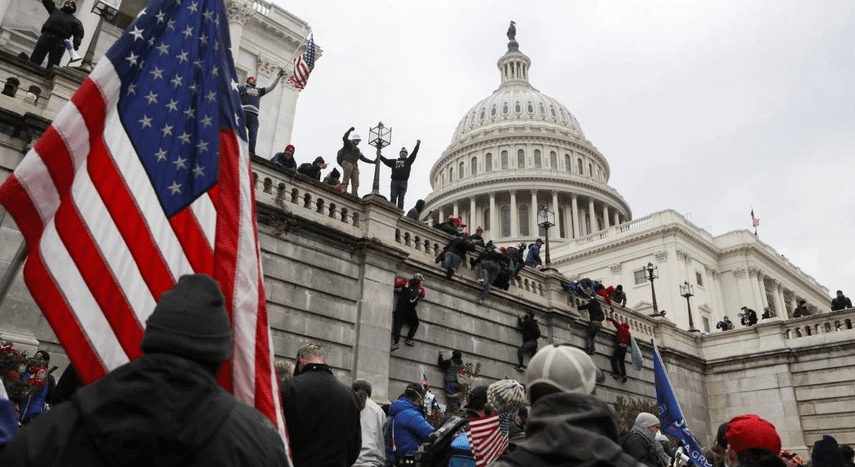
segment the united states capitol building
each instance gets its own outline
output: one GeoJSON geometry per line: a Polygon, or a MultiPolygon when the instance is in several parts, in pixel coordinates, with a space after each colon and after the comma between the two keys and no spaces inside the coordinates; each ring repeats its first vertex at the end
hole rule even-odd
{"type": "Polygon", "coordinates": [[[447,148],[433,166],[429,175],[433,191],[426,199],[425,212],[430,212],[431,222],[441,222],[449,216],[461,216],[472,232],[478,225],[485,229],[484,237],[501,246],[520,241],[530,243],[548,233],[539,225],[538,214],[545,210],[551,214],[554,226],[548,232],[551,266],[570,279],[589,278],[607,285],[622,285],[628,296],[628,306],[642,313],[653,312],[653,292],[644,267],[650,264],[657,267],[653,287],[659,289],[657,311],[666,310],[666,317],[685,330],[690,328],[687,306],[677,288],[688,281],[693,291],[693,326],[702,332],[711,332],[724,315],[738,323],[737,315],[744,306],[755,310],[759,317],[767,307],[775,317],[789,318],[800,299],[807,300],[813,313],[829,310],[829,290],[745,229],[714,236],[671,209],[634,219],[629,202],[608,184],[611,172],[608,160],[585,135],[579,122],[565,106],[532,86],[529,71],[531,63],[514,38],[509,41],[506,53],[498,59],[500,86],[468,111],[459,122],[447,148]]]}
{"type": "MultiPolygon", "coordinates": [[[[462,350],[465,361],[480,364],[482,383],[519,375],[513,369],[520,340],[516,319],[527,310],[535,313],[544,332],[539,344],[560,343],[581,346],[589,316],[561,287],[561,281],[586,277],[613,285],[622,284],[630,300],[606,313],[630,324],[646,360],[641,371],[631,371],[625,384],[608,379],[598,385],[597,396],[612,404],[618,396],[655,400],[651,357],[653,341],[660,351],[690,427],[702,443],[711,444],[718,424],[739,413],[757,413],[776,424],[785,447],[806,456],[806,447],[823,434],[833,434],[840,443],[855,443],[855,391],[855,309],[828,312],[829,291],[747,230],[713,236],[671,209],[635,218],[628,202],[610,184],[610,163],[585,136],[579,121],[560,103],[532,87],[529,72],[531,62],[514,39],[507,46],[497,40],[499,87],[463,116],[446,149],[430,171],[433,193],[426,199],[433,222],[457,215],[500,245],[548,237],[552,270],[524,269],[508,290],[494,290],[485,305],[476,300],[481,286],[468,263],[450,280],[433,260],[450,238],[443,232],[402,216],[400,211],[380,197],[358,198],[313,180],[286,176],[265,158],[253,158],[259,239],[273,344],[277,360],[290,360],[307,341],[323,345],[334,374],[346,384],[358,376],[370,380],[376,401],[394,399],[410,381],[442,381],[436,362],[437,351],[462,350]],[[394,278],[411,277],[414,272],[424,273],[427,295],[419,304],[420,327],[413,346],[389,353],[394,278]],[[727,314],[733,321],[743,305],[760,312],[768,307],[775,316],[750,327],[715,333],[715,323],[727,314]],[[676,288],[685,281],[693,285],[694,328],[711,334],[691,332],[686,304],[676,288]],[[791,312],[800,298],[812,303],[813,316],[791,319],[791,312]],[[551,211],[554,225],[546,232],[538,226],[538,212],[551,211]],[[647,264],[658,268],[653,285],[645,277],[647,264]],[[653,313],[653,290],[657,293],[657,310],[668,310],[665,316],[653,313]]],[[[45,15],[41,3],[30,0],[0,1],[0,181],[13,171],[88,74],[87,66],[61,66],[49,71],[20,59],[17,54],[31,52],[45,15]]],[[[241,78],[255,74],[261,87],[270,84],[281,66],[290,75],[290,58],[303,52],[309,24],[267,1],[229,0],[227,4],[235,65],[241,78]]],[[[63,367],[69,360],[18,273],[0,307],[0,337],[31,353],[40,348],[53,353],[52,363],[63,367]]],[[[288,82],[280,82],[278,89],[264,98],[257,152],[268,155],[290,142],[298,93],[288,82]]],[[[145,5],[143,0],[123,0],[104,21],[91,11],[103,1],[82,0],[77,13],[88,32],[80,51],[90,50],[93,64],[145,5]]],[[[0,275],[6,272],[23,239],[13,220],[0,208],[0,275]]],[[[607,370],[615,332],[605,327],[598,335],[594,363],[607,370]]]]}

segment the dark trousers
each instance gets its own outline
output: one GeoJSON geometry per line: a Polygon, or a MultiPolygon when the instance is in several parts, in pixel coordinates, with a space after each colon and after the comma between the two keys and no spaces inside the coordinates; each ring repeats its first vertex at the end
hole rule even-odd
{"type": "Polygon", "coordinates": [[[251,112],[245,112],[245,122],[248,132],[248,136],[249,150],[250,154],[255,155],[256,142],[259,126],[259,122],[258,115],[251,112]]]}
{"type": "Polygon", "coordinates": [[[500,272],[500,265],[492,261],[483,261],[476,266],[476,271],[479,279],[484,279],[484,284],[481,292],[479,296],[479,300],[486,300],[491,290],[492,284],[500,272]]]}
{"type": "Polygon", "coordinates": [[[394,343],[399,343],[402,328],[405,324],[409,326],[409,330],[407,336],[408,339],[412,339],[416,333],[420,323],[420,322],[414,307],[410,310],[397,311],[393,312],[393,325],[392,334],[394,343]]]}
{"type": "Polygon", "coordinates": [[[392,180],[390,190],[390,202],[393,204],[397,204],[398,209],[403,209],[404,205],[404,197],[407,191],[408,185],[408,180],[392,180]]]}
{"type": "Polygon", "coordinates": [[[593,353],[595,349],[595,337],[597,333],[598,333],[602,326],[602,321],[591,321],[587,328],[586,333],[586,339],[585,343],[586,347],[586,352],[593,353]]]}
{"type": "Polygon", "coordinates": [[[50,33],[41,34],[33,51],[30,57],[30,62],[40,65],[47,54],[48,60],[47,69],[59,65],[61,59],[65,51],[64,40],[61,36],[50,33]]]}
{"type": "Polygon", "coordinates": [[[537,349],[537,340],[529,340],[531,341],[526,341],[518,348],[517,353],[518,361],[520,367],[524,366],[524,354],[532,355],[537,349]]]}
{"type": "Polygon", "coordinates": [[[627,352],[627,345],[619,343],[616,346],[611,358],[611,363],[613,374],[618,375],[622,377],[626,377],[625,357],[627,352]]]}

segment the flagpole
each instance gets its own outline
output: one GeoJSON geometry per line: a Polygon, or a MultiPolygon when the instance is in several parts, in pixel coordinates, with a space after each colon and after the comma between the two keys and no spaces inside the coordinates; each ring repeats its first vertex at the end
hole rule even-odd
{"type": "Polygon", "coordinates": [[[0,283],[0,306],[4,302],[7,294],[11,287],[13,281],[20,269],[26,257],[26,241],[23,241],[19,247],[9,266],[0,283]]]}
{"type": "Polygon", "coordinates": [[[300,43],[297,47],[292,55],[286,63],[290,63],[293,62],[296,57],[300,52],[300,48],[304,45],[311,36],[313,32],[310,28],[309,33],[302,39],[300,43]]]}

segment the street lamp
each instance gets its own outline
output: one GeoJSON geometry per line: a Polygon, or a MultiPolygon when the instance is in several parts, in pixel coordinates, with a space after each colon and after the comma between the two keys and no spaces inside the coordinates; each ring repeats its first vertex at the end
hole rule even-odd
{"type": "Polygon", "coordinates": [[[699,332],[699,330],[695,329],[691,310],[690,299],[693,295],[693,285],[685,281],[684,283],[679,285],[680,295],[686,298],[687,302],[689,323],[689,332],[699,332]]]}
{"type": "Polygon", "coordinates": [[[370,129],[369,141],[369,145],[374,146],[376,149],[375,167],[373,185],[371,195],[377,196],[381,196],[379,192],[380,158],[382,149],[390,144],[391,140],[391,128],[386,128],[381,120],[378,124],[378,126],[370,129]]]}
{"type": "Polygon", "coordinates": [[[92,70],[92,62],[97,44],[100,36],[103,23],[105,20],[111,23],[115,21],[118,15],[118,11],[120,0],[96,0],[92,8],[91,12],[99,16],[99,19],[94,33],[88,47],[82,63],[80,67],[88,70],[92,70]]]}
{"type": "Polygon", "coordinates": [[[537,217],[538,225],[545,230],[545,244],[546,248],[545,259],[545,267],[541,270],[546,270],[551,268],[551,262],[549,248],[549,238],[548,236],[549,228],[555,225],[554,213],[548,210],[544,205],[542,210],[538,212],[537,217]]]}
{"type": "Polygon", "coordinates": [[[649,262],[647,266],[643,266],[643,270],[647,272],[647,278],[651,285],[652,300],[653,312],[650,316],[660,316],[656,299],[654,284],[654,280],[659,277],[656,273],[658,268],[651,263],[653,262],[649,262]]]}

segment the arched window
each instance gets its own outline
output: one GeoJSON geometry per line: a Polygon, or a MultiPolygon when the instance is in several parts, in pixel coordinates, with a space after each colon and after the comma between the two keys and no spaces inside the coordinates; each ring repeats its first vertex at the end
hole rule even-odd
{"type": "Polygon", "coordinates": [[[542,162],[541,151],[539,150],[534,150],[534,160],[535,168],[542,168],[542,162]]]}
{"type": "Polygon", "coordinates": [[[442,185],[444,186],[446,182],[446,176],[444,171],[442,174],[442,185]]]}
{"type": "Polygon", "coordinates": [[[477,173],[477,169],[478,165],[477,162],[477,157],[473,156],[471,160],[470,171],[472,176],[475,176],[477,173]]]}
{"type": "Polygon", "coordinates": [[[453,182],[454,178],[454,169],[455,168],[451,167],[449,169],[449,182],[453,182]]]}
{"type": "Polygon", "coordinates": [[[568,173],[572,171],[572,163],[569,154],[565,154],[564,161],[565,169],[568,173]]]}
{"type": "Polygon", "coordinates": [[[497,109],[495,105],[491,107],[491,117],[495,117],[497,114],[497,109]]]}
{"type": "Polygon", "coordinates": [[[521,106],[519,102],[516,102],[515,105],[515,113],[519,114],[520,112],[521,114],[521,106]]]}
{"type": "Polygon", "coordinates": [[[527,111],[529,114],[533,114],[534,112],[534,108],[531,102],[528,102],[527,107],[527,111]]]}
{"type": "Polygon", "coordinates": [[[3,89],[2,94],[12,97],[15,97],[18,88],[20,84],[20,82],[17,78],[11,77],[7,79],[3,89]]]}
{"type": "Polygon", "coordinates": [[[551,151],[550,154],[550,167],[554,170],[558,168],[557,163],[557,154],[555,151],[551,151]]]}
{"type": "Polygon", "coordinates": [[[510,237],[511,233],[510,218],[510,207],[506,205],[501,208],[501,231],[502,237],[510,237]]]}
{"type": "Polygon", "coordinates": [[[459,168],[458,175],[459,179],[462,179],[464,176],[464,163],[462,160],[459,164],[459,168]]]}
{"type": "Polygon", "coordinates": [[[485,172],[491,172],[492,170],[492,154],[488,152],[485,156],[485,172]]]}
{"type": "Polygon", "coordinates": [[[33,85],[28,89],[28,93],[33,95],[34,97],[35,95],[35,100],[33,104],[37,103],[39,98],[42,91],[41,90],[38,86],[33,85]]]}
{"type": "Polygon", "coordinates": [[[588,173],[592,178],[593,176],[593,170],[592,165],[593,164],[589,163],[589,169],[588,173]]]}
{"type": "Polygon", "coordinates": [[[480,121],[483,121],[485,117],[485,111],[486,110],[482,109],[479,117],[480,121]]]}
{"type": "Polygon", "coordinates": [[[501,168],[504,169],[508,169],[509,167],[509,158],[508,151],[502,151],[501,154],[501,168]]]}
{"type": "Polygon", "coordinates": [[[486,207],[483,211],[483,219],[482,224],[485,231],[489,231],[491,230],[490,219],[490,209],[486,207]]]}
{"type": "Polygon", "coordinates": [[[522,236],[529,236],[529,209],[527,205],[520,205],[518,208],[519,230],[519,234],[522,236]]]}
{"type": "Polygon", "coordinates": [[[507,103],[504,103],[502,110],[502,112],[505,116],[506,115],[509,113],[509,108],[507,103]]]}
{"type": "Polygon", "coordinates": [[[581,158],[580,157],[577,161],[578,172],[581,176],[582,175],[584,174],[583,167],[583,163],[581,158]]]}
{"type": "Polygon", "coordinates": [[[525,168],[525,153],[523,149],[519,149],[517,155],[517,164],[518,168],[525,168]]]}

